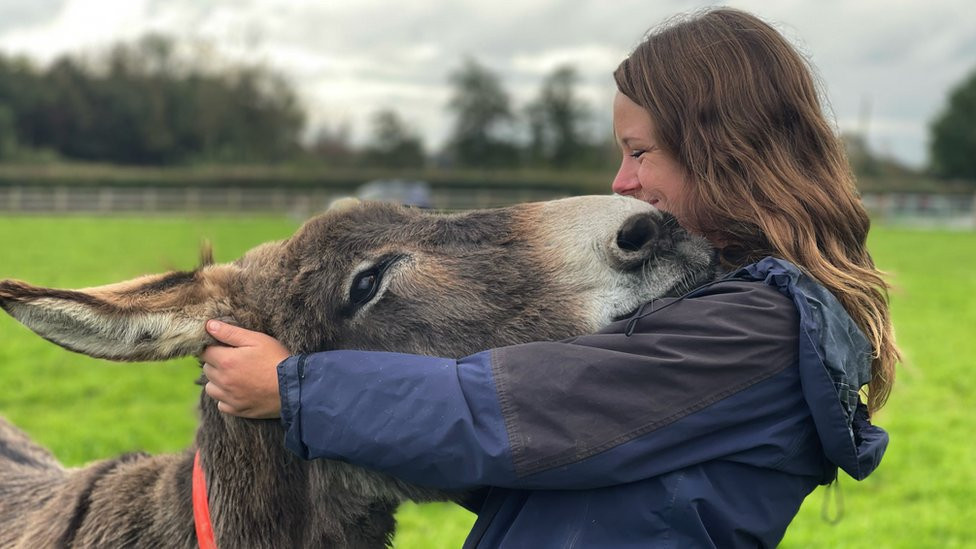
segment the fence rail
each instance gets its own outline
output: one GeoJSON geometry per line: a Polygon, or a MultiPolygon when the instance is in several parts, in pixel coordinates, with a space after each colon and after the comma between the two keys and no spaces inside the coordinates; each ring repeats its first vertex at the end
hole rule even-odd
{"type": "MultiPolygon", "coordinates": [[[[0,187],[0,214],[134,214],[279,213],[305,217],[325,209],[333,200],[351,194],[344,189],[326,188],[249,187],[147,186],[134,187],[92,186],[9,185],[0,187]]],[[[865,193],[863,202],[875,220],[891,224],[947,226],[976,229],[976,194],[899,193],[865,193]]],[[[524,202],[556,199],[574,194],[573,190],[552,188],[440,187],[431,187],[433,208],[448,210],[495,207],[524,202]]]]}
{"type": "Polygon", "coordinates": [[[873,219],[890,224],[968,228],[976,229],[976,194],[951,194],[899,192],[895,193],[865,193],[862,198],[863,203],[873,219]]]}
{"type": "MultiPolygon", "coordinates": [[[[21,186],[0,186],[0,213],[31,214],[46,214],[191,213],[283,213],[304,216],[323,210],[334,200],[351,193],[336,189],[309,189],[230,187],[154,187],[21,186]]],[[[435,187],[430,191],[433,208],[451,210],[496,207],[522,202],[547,200],[569,196],[570,192],[557,189],[543,189],[441,188],[435,187]]]]}

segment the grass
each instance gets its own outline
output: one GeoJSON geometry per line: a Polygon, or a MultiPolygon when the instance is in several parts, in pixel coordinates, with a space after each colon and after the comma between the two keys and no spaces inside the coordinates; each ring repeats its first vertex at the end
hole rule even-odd
{"type": "MultiPolygon", "coordinates": [[[[193,384],[199,373],[195,360],[189,359],[162,364],[116,364],[69,353],[36,337],[6,315],[0,315],[0,412],[49,447],[67,464],[76,464],[122,452],[139,449],[152,452],[172,451],[188,445],[196,424],[195,407],[199,388],[193,384]]],[[[0,218],[0,278],[15,278],[50,287],[78,288],[114,282],[149,273],[192,268],[197,262],[200,243],[211,240],[217,261],[229,261],[257,243],[290,235],[298,224],[280,219],[232,219],[38,218],[0,218]]]]}
{"type": "Polygon", "coordinates": [[[879,266],[893,275],[892,308],[897,337],[906,359],[898,371],[895,391],[876,421],[888,430],[892,440],[879,471],[860,484],[848,478],[841,479],[845,512],[842,522],[834,527],[820,520],[823,489],[811,496],[788,532],[783,547],[853,547],[866,544],[886,548],[971,548],[976,541],[976,448],[972,438],[976,424],[972,411],[976,400],[976,378],[972,373],[976,347],[976,234],[970,232],[948,232],[883,229],[875,232],[871,241],[872,252],[879,266]]]}
{"type": "MultiPolygon", "coordinates": [[[[906,358],[888,406],[876,420],[891,432],[892,442],[881,468],[863,483],[841,478],[844,517],[834,526],[820,518],[825,493],[819,489],[807,501],[782,543],[785,548],[820,547],[945,548],[973,546],[976,535],[976,447],[971,440],[976,424],[971,411],[976,398],[976,378],[970,373],[976,349],[976,233],[898,230],[882,228],[875,230],[870,244],[878,264],[893,275],[892,307],[899,339],[906,358]]],[[[0,315],[0,412],[49,448],[66,464],[75,465],[133,450],[156,452],[175,451],[189,445],[196,422],[198,365],[189,359],[160,364],[115,364],[72,354],[38,338],[5,315],[0,315]]],[[[285,219],[57,218],[0,217],[0,278],[17,278],[52,287],[83,287],[122,280],[146,273],[194,267],[200,241],[210,239],[218,262],[232,259],[255,244],[289,235],[298,224],[285,219]]],[[[459,547],[474,518],[470,513],[447,504],[405,505],[398,514],[400,528],[395,543],[400,548],[459,547]]]]}

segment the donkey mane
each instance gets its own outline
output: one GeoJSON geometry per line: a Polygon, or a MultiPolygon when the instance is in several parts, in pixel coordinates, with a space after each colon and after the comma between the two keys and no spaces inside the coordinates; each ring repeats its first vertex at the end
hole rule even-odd
{"type": "MultiPolygon", "coordinates": [[[[619,197],[582,197],[566,200],[447,215],[374,203],[348,205],[311,219],[289,239],[259,246],[231,264],[215,264],[205,248],[199,268],[80,290],[39,288],[20,281],[0,280],[0,307],[43,337],[68,349],[114,360],[162,359],[196,354],[213,342],[202,326],[208,318],[220,318],[274,335],[295,353],[340,348],[372,349],[459,356],[494,346],[571,337],[600,328],[648,300],[693,286],[715,276],[713,257],[708,244],[674,226],[673,221],[640,201],[619,197]],[[375,276],[375,296],[365,303],[350,300],[349,286],[364,272],[375,276]]],[[[402,501],[458,500],[465,495],[407,483],[385,474],[337,461],[305,461],[287,452],[278,420],[247,420],[219,413],[213,400],[201,392],[200,421],[193,446],[182,452],[152,456],[137,452],[70,470],[18,429],[0,417],[0,547],[192,547],[196,545],[191,504],[191,469],[195,451],[201,456],[218,545],[225,547],[385,547],[393,540],[395,510],[402,501]]]]}

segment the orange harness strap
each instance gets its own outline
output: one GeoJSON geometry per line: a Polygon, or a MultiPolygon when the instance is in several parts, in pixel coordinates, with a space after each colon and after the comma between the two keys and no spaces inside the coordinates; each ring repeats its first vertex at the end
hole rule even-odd
{"type": "Polygon", "coordinates": [[[211,521],[204,473],[200,465],[200,453],[197,449],[194,460],[192,476],[192,498],[194,522],[199,549],[217,549],[211,521]]]}

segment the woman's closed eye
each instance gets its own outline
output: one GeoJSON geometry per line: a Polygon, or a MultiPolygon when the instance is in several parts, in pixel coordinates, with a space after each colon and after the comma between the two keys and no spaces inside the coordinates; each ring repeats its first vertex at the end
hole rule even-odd
{"type": "Polygon", "coordinates": [[[656,146],[650,146],[650,147],[639,149],[631,149],[629,153],[628,153],[630,157],[637,159],[646,153],[652,152],[658,149],[656,146]]]}

